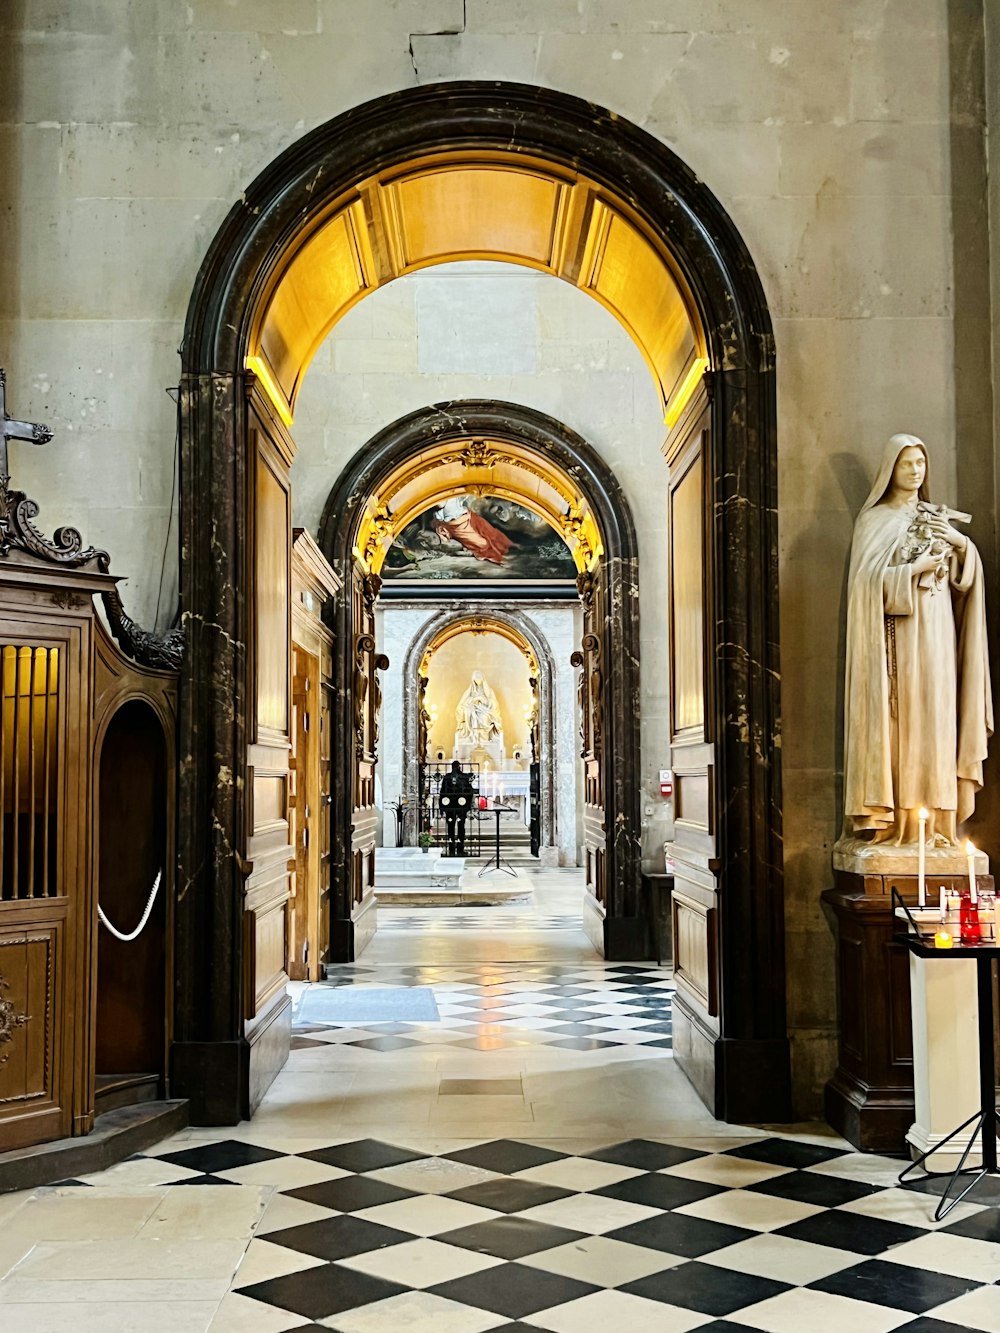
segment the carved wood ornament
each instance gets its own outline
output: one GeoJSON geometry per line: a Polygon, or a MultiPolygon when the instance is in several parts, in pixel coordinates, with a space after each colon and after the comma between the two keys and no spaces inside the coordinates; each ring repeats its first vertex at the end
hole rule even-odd
{"type": "MultiPolygon", "coordinates": [[[[26,1024],[30,1018],[30,1014],[18,1013],[14,1004],[0,994],[0,1047],[13,1042],[15,1032],[26,1024]]],[[[0,976],[0,992],[8,990],[10,985],[4,978],[0,976]]],[[[9,1058],[9,1052],[0,1055],[0,1066],[4,1065],[9,1058]]]]}
{"type": "MultiPolygon", "coordinates": [[[[39,504],[24,493],[9,487],[8,441],[15,439],[42,446],[52,440],[53,432],[46,425],[13,420],[6,412],[6,374],[0,368],[0,559],[15,550],[21,550],[53,564],[69,568],[79,568],[93,561],[101,572],[107,573],[111,565],[108,552],[84,544],[80,531],[70,526],[58,527],[50,540],[34,526],[33,519],[39,514],[39,504]]],[[[119,592],[115,589],[101,595],[112,633],[123,651],[142,666],[179,670],[183,661],[184,633],[179,627],[162,636],[142,629],[126,614],[119,592]]]]}

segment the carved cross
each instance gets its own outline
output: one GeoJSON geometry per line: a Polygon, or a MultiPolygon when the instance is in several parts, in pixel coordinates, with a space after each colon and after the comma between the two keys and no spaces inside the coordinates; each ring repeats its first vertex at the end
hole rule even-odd
{"type": "Polygon", "coordinates": [[[5,489],[10,477],[8,461],[8,440],[15,439],[26,441],[36,445],[42,445],[53,439],[53,433],[46,425],[16,420],[7,415],[5,398],[6,384],[6,376],[4,371],[0,368],[0,489],[5,489]]]}

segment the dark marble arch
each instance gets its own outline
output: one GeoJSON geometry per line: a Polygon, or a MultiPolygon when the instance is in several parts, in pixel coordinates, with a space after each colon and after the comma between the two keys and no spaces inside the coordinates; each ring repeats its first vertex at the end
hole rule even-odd
{"type": "MultiPolygon", "coordinates": [[[[586,495],[602,536],[611,620],[608,630],[612,653],[604,684],[605,752],[610,758],[605,810],[608,831],[609,885],[608,915],[617,923],[606,931],[607,957],[640,958],[647,957],[646,925],[640,897],[640,825],[639,788],[633,777],[639,770],[639,683],[638,556],[635,529],[627,501],[611,470],[585,440],[559,421],[524,406],[492,400],[460,400],[420,409],[392,423],[364,444],[347,465],[328,497],[320,524],[320,546],[347,586],[357,527],[368,497],[381,491],[392,472],[430,447],[473,437],[527,447],[554,462],[586,495]]],[[[350,841],[335,831],[350,828],[352,755],[352,666],[347,654],[335,660],[336,741],[340,757],[334,771],[333,879],[342,912],[350,901],[347,859],[350,841]]],[[[351,605],[346,596],[337,603],[333,627],[337,642],[352,642],[351,605]]],[[[350,940],[349,928],[339,933],[350,940]]]]}
{"type": "Polygon", "coordinates": [[[716,197],[667,146],[615,114],[561,92],[526,85],[460,81],[399,92],[358,106],[304,136],[271,163],[240,197],[221,226],[195,280],[181,350],[181,602],[187,645],[181,685],[174,1094],[193,1097],[192,1116],[203,1123],[235,1121],[247,1103],[247,1053],[241,1011],[242,918],[244,881],[248,545],[249,540],[244,359],[256,310],[267,283],[296,237],[331,200],[375,172],[438,149],[502,150],[581,170],[635,210],[671,252],[697,303],[708,338],[714,385],[707,513],[715,570],[707,656],[716,762],[722,961],[722,1039],[734,1043],[786,1038],[780,770],[776,744],[779,715],[775,385],[772,325],[759,277],[742,239],[716,197]]]}

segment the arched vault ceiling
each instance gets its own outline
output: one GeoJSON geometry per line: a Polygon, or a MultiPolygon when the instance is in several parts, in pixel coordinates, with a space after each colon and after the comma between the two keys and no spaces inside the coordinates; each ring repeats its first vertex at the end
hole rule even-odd
{"type": "Polygon", "coordinates": [[[526,658],[530,679],[537,681],[539,674],[538,660],[530,643],[513,625],[485,614],[458,616],[438,630],[428,645],[421,659],[419,670],[421,676],[427,676],[433,656],[445,643],[458,636],[465,634],[480,635],[490,633],[498,635],[513,644],[526,658]]]}
{"type": "Polygon", "coordinates": [[[524,506],[547,521],[566,542],[580,571],[594,568],[603,553],[602,537],[588,500],[570,476],[545,455],[526,446],[476,437],[470,437],[432,446],[396,468],[367,500],[361,513],[353,553],[371,572],[379,574],[388,548],[408,524],[426,510],[452,496],[464,494],[499,495],[524,506]]]}
{"type": "Polygon", "coordinates": [[[291,423],[297,394],[312,357],[337,320],[368,293],[402,275],[437,264],[478,259],[506,261],[538,269],[580,287],[614,314],[642,351],[658,389],[665,420],[672,426],[707,365],[704,338],[692,299],[669,256],[629,207],[592,181],[554,165],[496,152],[476,155],[440,153],[374,177],[320,213],[291,244],[261,298],[246,364],[259,376],[287,424],[291,423]]]}

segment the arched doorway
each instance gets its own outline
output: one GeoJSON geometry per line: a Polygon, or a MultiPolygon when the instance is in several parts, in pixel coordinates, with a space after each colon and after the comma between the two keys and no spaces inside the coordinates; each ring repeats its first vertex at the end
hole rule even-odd
{"type": "Polygon", "coordinates": [[[502,609],[487,601],[473,602],[463,611],[437,610],[411,644],[403,664],[403,676],[406,681],[418,680],[418,690],[405,690],[403,702],[403,768],[409,788],[417,787],[417,767],[425,747],[420,715],[420,681],[426,678],[426,663],[438,646],[449,636],[466,632],[468,626],[475,632],[508,632],[534,660],[536,675],[534,733],[536,754],[550,756],[549,763],[539,758],[538,809],[538,847],[555,853],[557,865],[560,833],[565,838],[567,830],[560,827],[554,786],[555,765],[551,758],[555,752],[555,685],[556,667],[550,644],[529,613],[517,608],[502,609]]]}
{"type": "Polygon", "coordinates": [[[335,786],[334,825],[342,830],[333,881],[340,884],[340,922],[334,931],[342,959],[354,958],[373,930],[374,818],[365,786],[377,756],[364,747],[376,723],[358,712],[359,691],[367,701],[381,695],[377,680],[369,686],[364,673],[374,661],[374,610],[380,587],[381,559],[412,514],[471,486],[518,499],[547,518],[572,546],[584,616],[577,662],[586,717],[582,742],[584,764],[585,930],[606,958],[646,958],[650,946],[640,892],[638,788],[628,777],[638,769],[638,555],[629,506],[610,469],[583,439],[551,417],[514,404],[475,400],[440,404],[399,419],[366,443],[344,470],[327,500],[319,543],[350,594],[337,603],[335,634],[347,648],[335,664],[336,725],[343,780],[335,786]],[[361,724],[363,755],[355,749],[361,724]]]}
{"type": "MultiPolygon", "coordinates": [[[[266,611],[246,596],[257,574],[278,598],[284,575],[260,551],[287,526],[293,399],[313,351],[337,313],[398,272],[470,254],[528,264],[577,283],[614,312],[642,348],[662,395],[671,467],[671,531],[693,553],[698,577],[672,589],[673,758],[678,790],[678,1055],[717,1114],[734,1119],[782,1119],[789,1105],[788,1048],[785,1021],[780,779],[776,748],[779,713],[776,548],[776,459],[773,343],[766,303],[751,257],[718,200],[666,146],[617,117],[562,93],[519,85],[455,83],[398,93],[355,109],[294,144],[249,187],[220,229],[197,279],[184,337],[181,394],[182,604],[189,639],[182,693],[180,968],[174,1072],[198,1119],[227,1121],[255,1105],[287,1049],[288,1013],[279,966],[279,867],[288,859],[280,809],[287,780],[282,662],[261,649],[280,640],[279,599],[266,611]],[[453,230],[486,198],[499,230],[478,239],[453,230]]],[[[638,877],[616,877],[614,893],[639,903],[638,877]]],[[[631,776],[619,760],[612,778],[630,800],[631,776]]]]}

